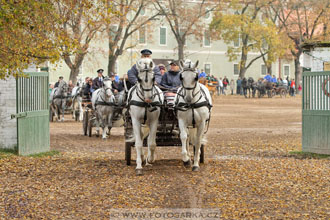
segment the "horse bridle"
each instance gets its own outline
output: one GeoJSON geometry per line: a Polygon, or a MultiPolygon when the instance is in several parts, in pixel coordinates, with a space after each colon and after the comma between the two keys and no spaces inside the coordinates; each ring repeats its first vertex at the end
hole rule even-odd
{"type": "Polygon", "coordinates": [[[195,93],[194,92],[197,86],[198,80],[198,73],[193,69],[185,69],[181,72],[180,73],[180,79],[182,84],[182,88],[185,90],[192,90],[193,98],[197,95],[200,91],[199,91],[195,93]],[[192,87],[185,87],[183,81],[182,73],[187,71],[190,71],[195,73],[196,74],[195,81],[195,85],[192,87]]]}
{"type": "MultiPolygon", "coordinates": [[[[154,83],[155,77],[152,78],[153,83],[151,88],[149,89],[144,88],[140,82],[143,80],[138,76],[139,87],[137,88],[140,88],[136,91],[140,90],[140,92],[143,97],[143,98],[140,97],[138,93],[137,91],[137,93],[139,97],[139,98],[143,100],[144,96],[144,92],[150,92],[151,90],[152,94],[152,97],[154,97],[153,91],[154,87],[154,83]]],[[[148,72],[151,70],[147,68],[147,63],[145,69],[141,70],[141,72],[145,72],[146,73],[146,77],[144,81],[147,83],[148,81],[148,72]]]]}

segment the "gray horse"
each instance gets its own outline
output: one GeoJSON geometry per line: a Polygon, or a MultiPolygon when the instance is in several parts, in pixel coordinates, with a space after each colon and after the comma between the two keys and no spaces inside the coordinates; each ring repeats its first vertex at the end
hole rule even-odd
{"type": "Polygon", "coordinates": [[[58,87],[53,89],[50,96],[51,103],[50,108],[51,106],[52,111],[55,115],[56,120],[59,121],[60,119],[60,115],[62,112],[62,117],[61,121],[64,121],[64,112],[65,110],[68,93],[68,84],[63,80],[59,83],[58,87]]]}
{"type": "Polygon", "coordinates": [[[99,136],[99,128],[101,124],[101,126],[103,130],[102,137],[104,139],[106,139],[106,128],[110,129],[109,130],[109,134],[112,127],[112,118],[114,113],[115,99],[115,98],[112,92],[112,82],[109,78],[105,78],[103,87],[93,92],[92,97],[92,104],[94,111],[95,109],[96,122],[96,126],[97,136],[99,136]]]}

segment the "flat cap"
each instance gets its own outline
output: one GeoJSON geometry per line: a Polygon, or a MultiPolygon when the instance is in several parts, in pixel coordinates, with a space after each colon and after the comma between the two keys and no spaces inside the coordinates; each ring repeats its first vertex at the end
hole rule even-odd
{"type": "Polygon", "coordinates": [[[178,66],[178,64],[179,66],[178,61],[172,60],[170,63],[170,65],[174,65],[178,66]]]}
{"type": "Polygon", "coordinates": [[[152,51],[148,49],[143,49],[141,52],[141,54],[146,55],[151,55],[152,53],[152,51]]]}

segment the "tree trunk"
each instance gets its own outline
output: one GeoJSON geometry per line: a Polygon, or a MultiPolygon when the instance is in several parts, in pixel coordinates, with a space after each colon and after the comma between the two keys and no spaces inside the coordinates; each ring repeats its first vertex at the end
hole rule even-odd
{"type": "Polygon", "coordinates": [[[108,62],[108,75],[109,77],[111,73],[115,73],[115,69],[116,61],[118,57],[118,56],[109,53],[108,62]]]}
{"type": "Polygon", "coordinates": [[[272,64],[268,65],[267,66],[267,74],[268,72],[271,76],[272,74],[272,64]]]}
{"type": "Polygon", "coordinates": [[[245,77],[246,69],[247,54],[247,50],[246,48],[242,48],[241,60],[240,63],[239,67],[240,67],[239,71],[239,75],[242,80],[245,77]]]}
{"type": "Polygon", "coordinates": [[[182,42],[178,42],[178,60],[184,60],[184,43],[182,42]]]}
{"type": "Polygon", "coordinates": [[[72,80],[72,83],[75,85],[77,81],[77,77],[79,74],[80,73],[79,69],[80,65],[79,67],[74,66],[71,68],[69,80],[72,80]]]}
{"type": "Polygon", "coordinates": [[[298,55],[294,58],[295,68],[295,79],[296,89],[298,89],[298,87],[299,87],[302,75],[302,69],[300,63],[300,59],[299,61],[300,55],[302,53],[298,53],[298,55]]]}

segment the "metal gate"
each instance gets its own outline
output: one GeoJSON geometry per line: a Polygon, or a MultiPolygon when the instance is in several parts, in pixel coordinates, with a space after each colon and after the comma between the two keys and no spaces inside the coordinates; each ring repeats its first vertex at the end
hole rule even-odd
{"type": "Polygon", "coordinates": [[[324,154],[330,154],[330,72],[303,72],[303,89],[302,124],[302,147],[303,151],[324,154]]]}
{"type": "Polygon", "coordinates": [[[27,73],[28,77],[21,77],[16,80],[17,111],[17,115],[13,116],[17,118],[17,133],[18,141],[17,139],[18,153],[21,155],[26,155],[49,151],[50,147],[49,128],[49,103],[48,99],[49,93],[49,77],[48,72],[33,72],[27,73]]]}

